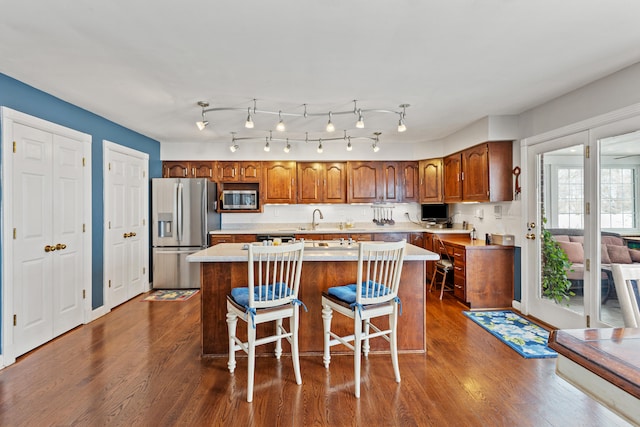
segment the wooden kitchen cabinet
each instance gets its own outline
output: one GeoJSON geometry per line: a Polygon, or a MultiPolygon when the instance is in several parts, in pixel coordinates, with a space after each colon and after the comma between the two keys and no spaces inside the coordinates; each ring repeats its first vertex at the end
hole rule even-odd
{"type": "Polygon", "coordinates": [[[297,203],[346,203],[347,199],[347,192],[346,163],[336,162],[331,163],[313,162],[297,162],[297,203]]]}
{"type": "Polygon", "coordinates": [[[163,164],[163,177],[168,178],[205,178],[214,179],[215,161],[165,161],[163,164]]]}
{"type": "Polygon", "coordinates": [[[407,233],[387,232],[383,232],[385,233],[375,233],[374,236],[374,240],[376,241],[391,242],[395,242],[399,241],[403,239],[407,240],[407,233]]]}
{"type": "Polygon", "coordinates": [[[402,189],[400,197],[402,202],[420,202],[420,191],[419,162],[411,161],[406,162],[401,162],[400,172],[401,174],[401,189],[402,189]]]}
{"type": "Polygon", "coordinates": [[[257,161],[244,161],[240,162],[230,161],[219,161],[217,164],[217,177],[220,182],[259,182],[261,177],[261,162],[257,161]]]}
{"type": "Polygon", "coordinates": [[[444,203],[443,184],[443,158],[433,158],[419,161],[419,203],[444,203]]]}
{"type": "Polygon", "coordinates": [[[348,184],[348,190],[347,203],[354,203],[397,202],[402,201],[399,192],[400,187],[399,180],[402,174],[399,170],[401,162],[378,162],[372,161],[366,162],[348,162],[347,166],[348,184]]]}
{"type": "Polygon", "coordinates": [[[210,234],[210,247],[220,243],[251,243],[257,241],[257,236],[254,234],[210,234]]]}
{"type": "Polygon", "coordinates": [[[488,202],[509,201],[513,199],[512,154],[512,141],[491,141],[473,147],[444,158],[444,202],[451,203],[464,201],[475,202],[488,202]]]}
{"type": "Polygon", "coordinates": [[[296,162],[292,161],[274,161],[272,162],[262,162],[262,168],[263,172],[262,174],[261,195],[263,203],[278,203],[293,204],[297,202],[296,191],[296,172],[297,174],[296,162]]]}
{"type": "Polygon", "coordinates": [[[454,263],[453,272],[454,296],[462,301],[472,309],[507,308],[512,306],[514,286],[514,259],[515,251],[513,246],[486,245],[482,239],[473,241],[466,237],[442,237],[444,245],[454,263]]]}

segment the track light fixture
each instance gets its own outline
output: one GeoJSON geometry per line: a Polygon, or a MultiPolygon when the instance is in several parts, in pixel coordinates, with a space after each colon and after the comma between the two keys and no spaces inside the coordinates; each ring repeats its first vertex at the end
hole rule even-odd
{"type": "Polygon", "coordinates": [[[202,109],[201,115],[202,119],[201,121],[196,122],[197,129],[198,128],[201,132],[209,123],[205,117],[205,108],[209,106],[209,102],[199,101],[198,104],[202,109]]]}
{"type": "Polygon", "coordinates": [[[353,147],[351,143],[351,137],[348,137],[348,142],[346,148],[347,151],[352,151],[353,149],[353,147]]]}
{"type": "Polygon", "coordinates": [[[266,142],[264,148],[265,153],[270,151],[270,147],[269,140],[266,136],[265,138],[266,142]]]}
{"type": "Polygon", "coordinates": [[[322,139],[319,139],[319,144],[317,149],[317,153],[321,153],[323,152],[322,139]]]}
{"type": "Polygon", "coordinates": [[[229,148],[232,153],[234,153],[239,149],[239,145],[236,142],[236,138],[235,136],[236,132],[231,132],[232,136],[232,142],[229,148]]]}
{"type": "Polygon", "coordinates": [[[373,151],[377,153],[380,149],[379,145],[378,147],[379,139],[379,135],[382,133],[378,132],[374,132],[375,138],[373,138],[373,142],[372,147],[373,151]]]}
{"type": "Polygon", "coordinates": [[[289,140],[287,137],[286,142],[286,146],[284,147],[284,151],[285,153],[289,153],[291,149],[291,146],[289,142],[289,140]]]}
{"type": "MultiPolygon", "coordinates": [[[[278,121],[275,129],[281,132],[287,130],[282,116],[303,117],[317,117],[329,115],[329,119],[325,129],[328,133],[335,131],[335,126],[332,120],[332,115],[342,115],[353,114],[357,116],[355,127],[359,129],[364,128],[364,117],[365,113],[372,113],[395,114],[399,115],[398,128],[398,132],[403,132],[407,129],[405,121],[406,115],[406,108],[410,106],[409,104],[400,104],[401,111],[390,110],[386,109],[362,109],[357,106],[357,100],[354,100],[354,110],[342,111],[316,112],[311,113],[307,111],[307,104],[301,104],[304,108],[304,112],[285,112],[281,110],[275,111],[257,109],[257,100],[253,98],[253,108],[247,107],[247,115],[245,123],[245,127],[249,129],[254,128],[254,117],[258,114],[267,114],[278,115],[278,121]]],[[[205,113],[220,111],[233,111],[237,110],[244,111],[244,107],[209,107],[209,103],[205,101],[200,101],[196,104],[201,107],[202,120],[196,123],[200,131],[210,123],[206,120],[205,113]]]]}
{"type": "Polygon", "coordinates": [[[335,127],[331,120],[332,118],[332,112],[329,112],[329,118],[328,122],[326,126],[326,131],[329,132],[333,132],[335,131],[335,127]]]}
{"type": "Polygon", "coordinates": [[[277,125],[276,126],[276,130],[280,131],[281,132],[285,131],[286,128],[284,123],[282,117],[281,118],[282,113],[280,110],[278,113],[279,117],[279,121],[277,125]]]}
{"type": "MultiPolygon", "coordinates": [[[[285,153],[289,153],[291,149],[291,141],[308,143],[311,142],[318,142],[317,153],[323,153],[323,142],[330,141],[335,141],[342,140],[347,142],[346,151],[352,151],[353,147],[352,140],[365,140],[372,141],[372,147],[376,153],[379,149],[379,137],[382,132],[375,132],[373,137],[353,137],[347,134],[345,129],[343,137],[325,138],[309,138],[308,132],[305,132],[305,139],[279,138],[272,138],[272,131],[269,131],[269,136],[265,138],[264,151],[270,151],[270,142],[275,141],[281,141],[286,143],[284,150],[285,153]]],[[[254,137],[236,137],[236,132],[231,132],[232,136],[232,143],[230,147],[231,152],[235,152],[239,147],[236,141],[245,140],[254,140],[258,138],[254,137]]]]}

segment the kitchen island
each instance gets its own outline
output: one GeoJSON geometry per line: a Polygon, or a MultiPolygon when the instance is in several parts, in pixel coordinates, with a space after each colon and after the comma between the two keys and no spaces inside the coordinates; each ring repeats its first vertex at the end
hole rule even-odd
{"type": "MultiPolygon", "coordinates": [[[[330,287],[355,283],[358,254],[357,243],[313,241],[305,247],[300,285],[299,298],[308,307],[308,312],[301,311],[299,342],[301,355],[321,354],[323,349],[323,329],[321,311],[321,293],[330,287]]],[[[226,313],[226,297],[233,287],[247,286],[247,251],[242,243],[221,243],[186,257],[188,261],[201,263],[201,284],[202,354],[206,356],[226,356],[228,352],[226,313]]],[[[439,259],[437,254],[407,243],[399,293],[402,304],[402,314],[399,318],[399,327],[398,347],[401,352],[426,352],[426,343],[425,305],[426,301],[425,262],[439,259]]],[[[353,329],[352,323],[342,316],[335,316],[332,328],[336,333],[341,334],[353,329]]],[[[371,341],[372,351],[388,351],[388,343],[382,339],[375,339],[371,341]]],[[[274,325],[258,325],[258,336],[272,330],[274,325]]],[[[273,344],[257,349],[263,352],[270,352],[274,349],[273,344]]],[[[238,336],[244,338],[245,331],[239,328],[238,336]]]]}

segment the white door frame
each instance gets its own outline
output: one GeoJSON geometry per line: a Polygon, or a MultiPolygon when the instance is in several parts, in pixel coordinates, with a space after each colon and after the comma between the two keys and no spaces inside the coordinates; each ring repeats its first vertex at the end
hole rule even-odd
{"type": "MultiPolygon", "coordinates": [[[[585,161],[585,202],[591,203],[591,212],[599,212],[600,207],[598,193],[599,181],[599,157],[596,140],[619,133],[625,133],[623,129],[628,129],[640,121],[640,104],[635,104],[630,106],[538,135],[521,140],[521,161],[523,165],[528,165],[528,148],[533,145],[545,143],[556,139],[586,131],[590,134],[585,142],[591,149],[591,158],[585,161]]],[[[533,289],[536,285],[536,266],[529,260],[536,259],[534,251],[537,250],[537,245],[532,244],[527,240],[522,247],[522,299],[520,307],[524,314],[530,314],[531,310],[533,289]]],[[[535,185],[529,182],[530,174],[526,172],[521,175],[522,181],[522,209],[521,228],[523,235],[527,232],[527,225],[531,220],[528,215],[532,204],[537,202],[536,194],[530,194],[535,185]]],[[[585,256],[593,260],[600,260],[599,241],[598,235],[597,242],[590,242],[585,247],[585,256]]],[[[599,229],[599,215],[586,215],[585,220],[585,229],[599,229]]],[[[591,277],[584,280],[598,280],[597,273],[593,268],[590,273],[591,277]]],[[[596,288],[591,290],[594,301],[599,301],[596,288]]],[[[540,239],[540,228],[538,224],[535,231],[536,239],[540,239]]],[[[595,308],[585,308],[585,312],[590,314],[595,308]]],[[[596,320],[598,316],[591,316],[596,320]]],[[[599,262],[592,263],[598,266],[599,262]]]]}
{"type": "Polygon", "coordinates": [[[83,236],[83,256],[85,260],[82,280],[85,285],[85,296],[83,308],[83,323],[87,323],[92,320],[91,309],[92,281],[92,236],[91,169],[91,146],[92,136],[12,109],[5,107],[0,107],[0,114],[2,118],[2,204],[1,208],[2,216],[2,316],[2,355],[0,361],[0,366],[6,366],[15,362],[13,324],[14,303],[13,286],[7,286],[13,283],[14,273],[11,258],[11,251],[13,236],[13,216],[12,209],[8,208],[12,204],[13,196],[12,185],[5,185],[12,182],[13,168],[11,157],[13,153],[13,124],[18,123],[58,135],[64,136],[82,142],[85,162],[83,194],[84,202],[82,218],[85,229],[83,236]]]}
{"type": "Polygon", "coordinates": [[[110,249],[112,244],[108,227],[108,219],[111,206],[113,202],[109,197],[110,193],[108,190],[110,153],[115,152],[130,156],[145,162],[144,172],[147,182],[142,200],[144,217],[144,224],[141,238],[145,252],[143,263],[146,266],[143,280],[143,291],[150,290],[149,277],[149,182],[148,170],[149,154],[107,140],[103,140],[103,178],[104,188],[103,195],[104,199],[103,208],[103,216],[104,220],[103,229],[103,254],[104,258],[103,267],[104,274],[103,281],[103,307],[109,312],[111,308],[111,303],[109,302],[108,281],[108,271],[111,263],[110,254],[110,249]]]}

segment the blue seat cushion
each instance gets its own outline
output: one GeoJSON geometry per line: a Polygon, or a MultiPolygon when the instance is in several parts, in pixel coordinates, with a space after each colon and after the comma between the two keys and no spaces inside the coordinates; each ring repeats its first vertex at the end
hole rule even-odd
{"type": "MultiPolygon", "coordinates": [[[[259,301],[261,295],[262,301],[269,300],[279,299],[282,297],[290,296],[293,292],[293,290],[289,288],[283,283],[277,283],[274,285],[263,285],[259,287],[254,287],[254,301],[259,301]],[[284,289],[280,290],[284,285],[284,289]]],[[[231,297],[238,305],[249,307],[249,287],[236,287],[231,290],[231,297]]]]}
{"type": "Polygon", "coordinates": [[[640,307],[640,293],[638,284],[638,280],[630,280],[630,282],[638,307],[640,307]]]}
{"type": "MultiPolygon", "coordinates": [[[[357,284],[350,284],[342,286],[332,287],[328,289],[328,294],[333,296],[349,304],[356,302],[356,292],[357,284]]],[[[361,291],[361,296],[366,297],[377,297],[387,295],[392,291],[384,285],[380,285],[370,280],[368,282],[364,282],[361,291]]]]}

